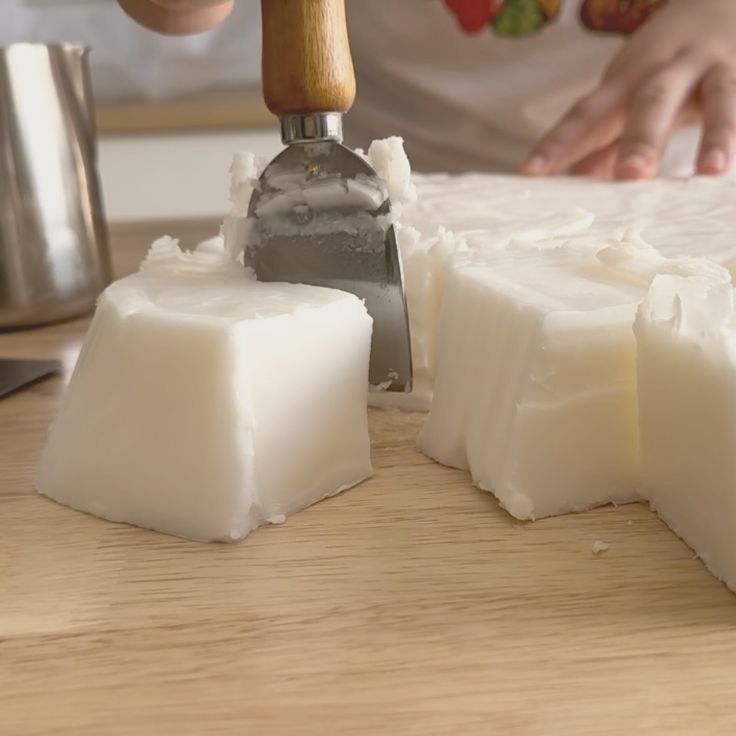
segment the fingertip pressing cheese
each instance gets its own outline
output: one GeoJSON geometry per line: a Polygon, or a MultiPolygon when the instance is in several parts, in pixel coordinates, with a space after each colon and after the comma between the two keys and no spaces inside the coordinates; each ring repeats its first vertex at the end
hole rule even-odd
{"type": "Polygon", "coordinates": [[[372,323],[361,302],[353,295],[317,287],[256,282],[213,240],[192,254],[181,251],[175,241],[163,239],[154,244],[139,273],[112,284],[102,296],[75,371],[52,429],[36,476],[38,491],[60,502],[111,520],[126,522],[199,541],[240,539],[261,523],[279,523],[294,512],[362,481],[371,474],[366,402],[368,365],[372,323]]]}

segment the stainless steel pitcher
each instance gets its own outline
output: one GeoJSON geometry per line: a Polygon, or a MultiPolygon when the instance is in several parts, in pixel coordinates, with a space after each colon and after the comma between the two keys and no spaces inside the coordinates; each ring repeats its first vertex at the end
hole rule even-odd
{"type": "Polygon", "coordinates": [[[0,328],[21,327],[59,320],[83,313],[92,307],[99,292],[111,279],[111,265],[96,166],[96,138],[93,103],[85,47],[71,44],[19,44],[0,49],[0,328]]]}

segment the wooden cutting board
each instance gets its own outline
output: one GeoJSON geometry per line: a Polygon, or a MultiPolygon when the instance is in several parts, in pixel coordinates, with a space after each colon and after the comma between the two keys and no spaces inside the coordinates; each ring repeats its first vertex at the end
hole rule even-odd
{"type": "MultiPolygon", "coordinates": [[[[492,497],[471,487],[464,473],[435,465],[413,449],[421,415],[373,411],[371,419],[376,475],[366,483],[291,518],[284,526],[260,529],[239,545],[201,545],[89,517],[34,494],[32,473],[88,323],[85,319],[47,328],[0,335],[0,357],[60,358],[65,374],[0,401],[0,732],[3,736],[206,735],[253,734],[259,736],[382,734],[393,736],[680,734],[729,734],[736,725],[736,598],[708,574],[692,552],[641,504],[522,524],[499,509],[492,497]],[[594,540],[606,540],[611,549],[597,557],[590,551],[594,540]]],[[[119,275],[134,268],[152,237],[167,231],[190,244],[217,231],[214,223],[154,223],[114,229],[114,251],[119,275]]]]}

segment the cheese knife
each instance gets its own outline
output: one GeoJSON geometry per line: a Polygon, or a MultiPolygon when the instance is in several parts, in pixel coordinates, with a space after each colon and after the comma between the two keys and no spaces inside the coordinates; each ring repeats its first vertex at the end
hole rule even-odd
{"type": "Polygon", "coordinates": [[[62,367],[58,361],[51,360],[0,359],[0,398],[11,394],[42,379],[55,373],[62,367]]]}
{"type": "Polygon", "coordinates": [[[262,0],[262,70],[264,99],[270,111],[278,116],[285,149],[272,160],[261,176],[249,203],[249,224],[245,252],[247,265],[253,267],[259,280],[312,284],[352,292],[362,299],[374,321],[369,376],[370,383],[395,391],[411,391],[412,371],[410,335],[402,271],[386,188],[366,160],[342,144],[342,117],[351,107],[355,94],[355,81],[347,31],[344,0],[262,0]]]}

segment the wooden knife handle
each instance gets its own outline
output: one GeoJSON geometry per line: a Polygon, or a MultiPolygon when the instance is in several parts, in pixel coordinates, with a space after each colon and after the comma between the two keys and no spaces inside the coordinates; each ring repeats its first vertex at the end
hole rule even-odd
{"type": "Polygon", "coordinates": [[[355,95],[355,81],[347,31],[344,0],[261,0],[263,41],[262,60],[263,95],[267,107],[276,115],[334,112],[345,113],[351,108],[355,95]]]}

